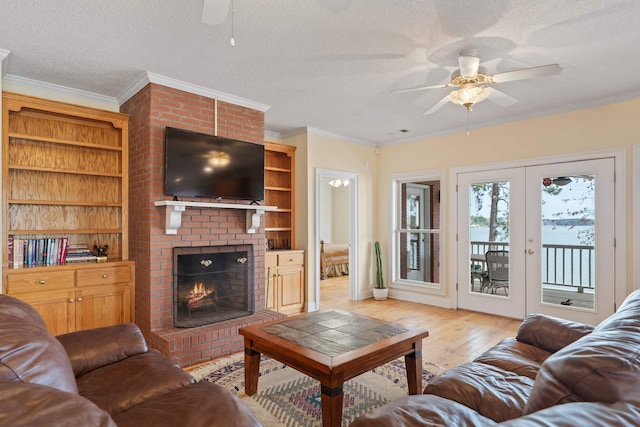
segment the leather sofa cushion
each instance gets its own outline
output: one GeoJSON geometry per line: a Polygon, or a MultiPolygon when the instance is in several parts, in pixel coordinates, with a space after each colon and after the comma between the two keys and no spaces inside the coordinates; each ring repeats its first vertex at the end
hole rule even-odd
{"type": "Polygon", "coordinates": [[[170,391],[194,382],[193,377],[155,350],[151,348],[147,353],[136,355],[92,371],[82,376],[77,378],[79,393],[113,416],[141,403],[165,394],[170,391]]]}
{"type": "Polygon", "coordinates": [[[542,364],[551,353],[528,344],[520,342],[511,337],[505,339],[490,349],[474,360],[474,362],[483,363],[499,367],[505,370],[513,372],[519,375],[526,376],[534,380],[542,364]]]}
{"type": "Polygon", "coordinates": [[[159,397],[142,403],[126,411],[115,415],[114,419],[119,427],[128,427],[151,426],[157,427],[170,426],[211,427],[248,427],[261,426],[251,411],[234,395],[229,391],[218,385],[207,382],[199,382],[172,391],[159,397]]]}
{"type": "Polygon", "coordinates": [[[50,387],[37,384],[9,382],[0,382],[0,425],[17,427],[50,426],[81,426],[104,427],[117,427],[108,414],[89,401],[80,396],[61,391],[50,387]]]}
{"type": "Polygon", "coordinates": [[[555,406],[500,424],[501,427],[592,427],[638,426],[640,418],[640,406],[631,402],[618,402],[611,404],[595,402],[576,402],[568,404],[555,406]]]}
{"type": "Polygon", "coordinates": [[[594,328],[589,325],[573,322],[567,320],[541,314],[529,314],[520,325],[516,337],[518,341],[543,349],[551,353],[554,353],[590,333],[594,328]]]}
{"type": "Polygon", "coordinates": [[[375,409],[371,412],[357,418],[349,427],[416,427],[420,426],[429,427],[472,427],[497,425],[494,421],[459,403],[433,395],[423,395],[409,396],[396,400],[391,403],[375,409]]]}
{"type": "Polygon", "coordinates": [[[444,372],[429,383],[423,393],[434,394],[455,401],[476,411],[480,414],[497,422],[503,421],[521,416],[534,383],[534,380],[492,365],[470,362],[444,372]]]}
{"type": "Polygon", "coordinates": [[[640,402],[640,327],[640,293],[635,292],[630,300],[635,300],[635,304],[629,304],[629,297],[620,310],[597,326],[593,332],[561,350],[548,358],[540,370],[526,408],[526,413],[531,413],[558,404],[576,401],[583,401],[613,403],[619,400],[640,402]]]}
{"type": "Polygon", "coordinates": [[[137,325],[129,323],[79,331],[57,336],[65,349],[69,358],[76,377],[82,376],[88,372],[106,365],[117,362],[131,356],[147,352],[148,348],[143,335],[137,325]]]}
{"type": "Polygon", "coordinates": [[[40,316],[34,308],[19,300],[6,295],[0,295],[0,305],[3,309],[0,313],[0,381],[14,381],[46,385],[67,392],[74,393],[78,392],[72,368],[66,353],[61,344],[50,334],[40,316]]]}

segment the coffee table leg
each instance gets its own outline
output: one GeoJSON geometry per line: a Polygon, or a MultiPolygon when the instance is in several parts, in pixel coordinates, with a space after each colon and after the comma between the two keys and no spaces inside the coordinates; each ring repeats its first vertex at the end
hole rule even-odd
{"type": "Polygon", "coordinates": [[[405,362],[407,373],[407,378],[409,394],[412,395],[422,394],[422,341],[420,340],[414,343],[414,352],[405,355],[405,362]]]}
{"type": "Polygon", "coordinates": [[[343,381],[336,381],[334,377],[330,382],[333,382],[333,386],[323,384],[321,380],[321,393],[322,413],[323,427],[340,427],[342,424],[343,398],[343,381]],[[339,386],[334,384],[339,383],[339,386]]]}
{"type": "Polygon", "coordinates": [[[245,340],[245,392],[249,397],[257,392],[260,361],[260,353],[252,349],[250,340],[245,340]]]}

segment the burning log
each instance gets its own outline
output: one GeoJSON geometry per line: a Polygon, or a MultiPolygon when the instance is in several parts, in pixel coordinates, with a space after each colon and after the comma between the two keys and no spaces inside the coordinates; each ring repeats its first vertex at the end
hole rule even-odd
{"type": "Polygon", "coordinates": [[[182,305],[190,310],[196,308],[207,306],[215,305],[216,295],[215,289],[206,289],[203,283],[196,283],[193,288],[186,294],[182,300],[182,305]]]}

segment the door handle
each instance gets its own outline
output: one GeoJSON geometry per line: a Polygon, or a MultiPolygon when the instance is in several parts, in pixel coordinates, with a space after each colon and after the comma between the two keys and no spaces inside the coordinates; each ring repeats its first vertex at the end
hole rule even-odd
{"type": "Polygon", "coordinates": [[[533,255],[534,254],[534,250],[530,249],[526,252],[530,255],[533,255]]]}

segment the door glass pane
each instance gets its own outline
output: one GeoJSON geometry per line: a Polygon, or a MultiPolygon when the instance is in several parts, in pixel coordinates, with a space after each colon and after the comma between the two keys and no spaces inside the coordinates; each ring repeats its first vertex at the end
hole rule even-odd
{"type": "Polygon", "coordinates": [[[476,293],[484,293],[504,297],[509,296],[509,181],[499,181],[496,182],[473,183],[469,185],[469,220],[470,256],[469,262],[470,270],[470,291],[476,293]]]}
{"type": "Polygon", "coordinates": [[[440,209],[440,181],[423,181],[425,182],[405,183],[401,184],[402,203],[401,208],[399,238],[399,267],[400,279],[433,283],[439,283],[439,267],[440,249],[439,245],[440,209]]]}
{"type": "Polygon", "coordinates": [[[544,178],[541,183],[542,217],[541,255],[542,275],[542,303],[594,309],[595,275],[595,175],[581,175],[544,178]]]}

